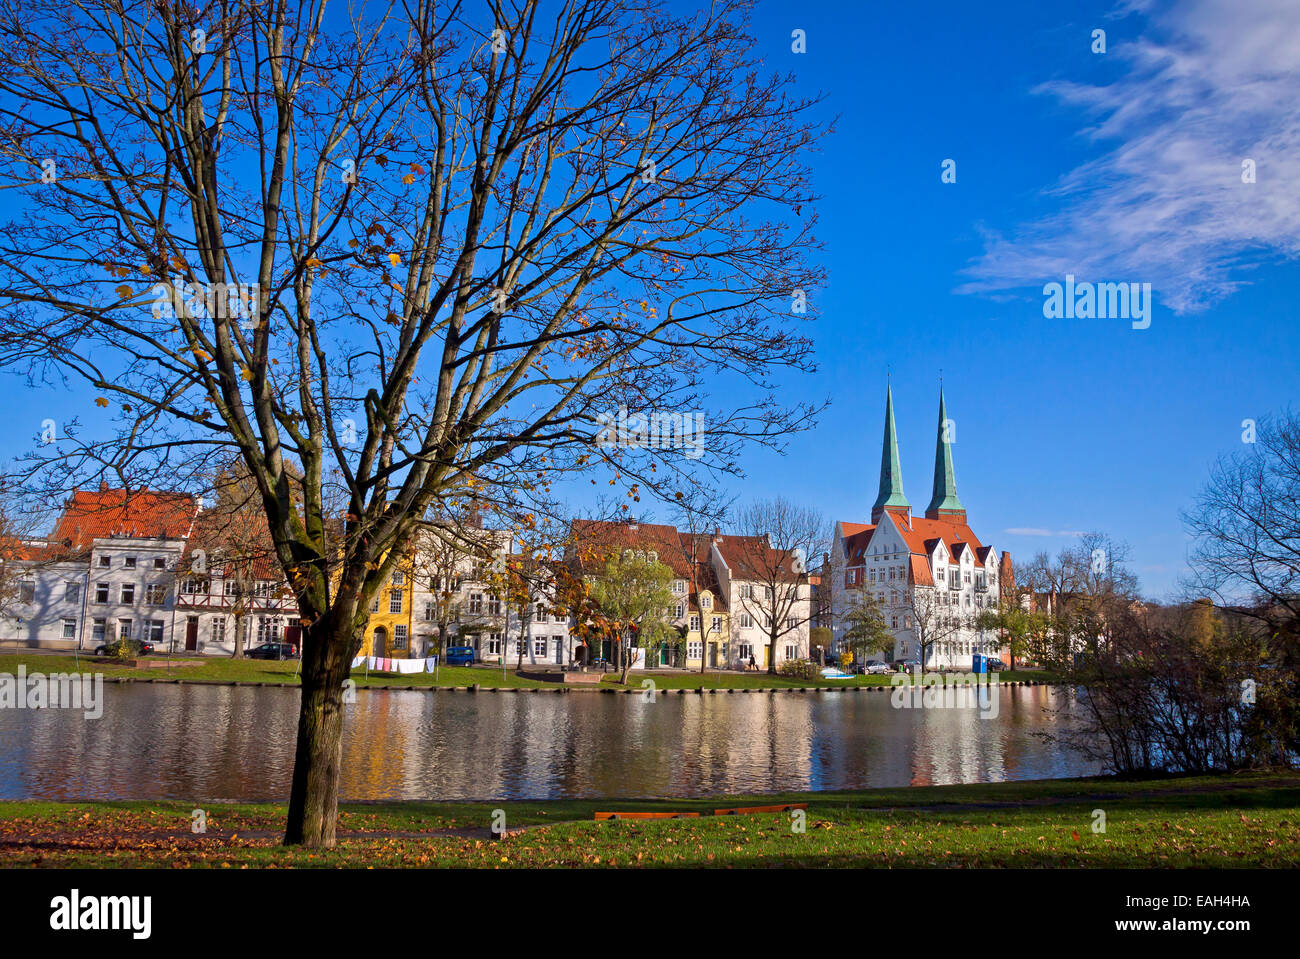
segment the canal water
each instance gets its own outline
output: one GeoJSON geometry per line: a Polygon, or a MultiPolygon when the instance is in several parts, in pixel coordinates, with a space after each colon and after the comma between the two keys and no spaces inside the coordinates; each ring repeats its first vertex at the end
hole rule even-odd
{"type": "MultiPolygon", "coordinates": [[[[360,691],[346,710],[341,791],[344,799],[496,799],[673,796],[985,782],[1090,775],[1099,767],[1042,736],[1077,716],[1072,690],[1041,687],[1001,687],[996,717],[982,718],[979,709],[895,709],[886,692],[658,695],[652,704],[639,695],[360,691]]],[[[297,690],[276,688],[106,684],[103,715],[95,720],[68,709],[0,709],[0,798],[81,799],[284,800],[288,795],[296,731],[297,690]]]]}

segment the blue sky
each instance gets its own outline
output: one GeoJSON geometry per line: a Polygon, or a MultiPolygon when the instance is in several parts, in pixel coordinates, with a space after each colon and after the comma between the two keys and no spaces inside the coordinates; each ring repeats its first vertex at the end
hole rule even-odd
{"type": "MultiPolygon", "coordinates": [[[[753,27],[770,68],[795,73],[800,92],[826,94],[825,112],[840,119],[814,162],[830,287],[817,298],[818,374],[782,383],[792,399],[832,398],[816,429],[793,437],[786,457],[756,450],[746,455],[742,497],[784,495],[816,507],[832,519],[867,521],[877,486],[886,371],[891,369],[905,488],[915,510],[923,510],[930,496],[940,369],[956,431],[957,488],[979,536],[1019,558],[1070,543],[1069,531],[1099,529],[1129,543],[1144,590],[1155,598],[1173,594],[1188,546],[1180,520],[1217,455],[1241,449],[1242,422],[1291,404],[1300,338],[1293,311],[1300,278],[1300,130],[1292,119],[1300,51],[1300,8],[1291,0],[1125,4],[963,3],[858,4],[773,0],[761,4],[753,27]],[[1151,328],[1136,331],[1123,319],[1044,319],[1042,287],[1070,273],[1087,280],[1150,282],[1156,297],[1151,328]],[[1257,183],[1240,183],[1244,157],[1257,161],[1257,183]],[[957,183],[940,183],[941,162],[956,160],[957,183]],[[807,53],[789,49],[794,29],[806,31],[807,53]],[[1106,30],[1107,52],[1090,52],[1096,28],[1106,30]]],[[[85,397],[30,390],[7,375],[0,380],[0,404],[23,411],[31,429],[9,431],[0,455],[11,456],[30,445],[42,418],[94,417],[85,397]]]]}
{"type": "Polygon", "coordinates": [[[1241,449],[1242,422],[1291,403],[1300,343],[1294,308],[1300,270],[1293,258],[1300,233],[1300,135],[1292,118],[1300,49],[1300,6],[1275,3],[1148,5],[1005,3],[870,4],[852,12],[837,3],[764,3],[756,26],[772,66],[795,70],[802,89],[823,91],[840,122],[815,165],[830,282],[815,331],[820,371],[793,388],[833,398],[815,431],[795,438],[786,457],[756,452],[747,462],[746,496],[780,493],[808,501],[833,518],[867,521],[877,488],[886,370],[891,368],[906,493],[917,512],[930,500],[940,368],[951,418],[957,422],[957,486],[977,535],[1020,558],[1070,543],[1060,532],[1100,529],[1128,542],[1145,592],[1156,598],[1175,592],[1188,547],[1178,512],[1189,506],[1216,456],[1241,449]],[[1044,319],[1042,287],[1071,271],[1081,279],[1151,282],[1156,304],[1150,329],[1136,331],[1123,319],[1044,319]],[[794,28],[807,31],[808,53],[787,53],[794,28]],[[1241,184],[1241,157],[1256,159],[1257,183],[1241,184]],[[941,162],[957,160],[957,183],[940,183],[941,162]],[[1090,52],[1095,28],[1106,30],[1107,53],[1090,52]]]}

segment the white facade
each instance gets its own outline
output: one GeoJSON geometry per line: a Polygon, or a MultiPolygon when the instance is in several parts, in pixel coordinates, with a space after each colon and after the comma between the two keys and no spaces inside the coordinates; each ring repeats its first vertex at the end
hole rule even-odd
{"type": "MultiPolygon", "coordinates": [[[[1,626],[0,642],[29,647],[71,650],[81,642],[86,617],[88,572],[85,562],[80,560],[50,561],[15,561],[16,597],[9,614],[1,626]]],[[[44,543],[29,543],[29,547],[39,550],[46,548],[44,543]]]]}
{"type": "MultiPolygon", "coordinates": [[[[844,650],[844,614],[853,592],[861,589],[874,596],[895,639],[893,660],[919,660],[922,621],[934,642],[927,651],[926,668],[971,669],[974,654],[997,655],[998,633],[975,628],[974,621],[981,611],[997,606],[999,557],[994,548],[984,547],[982,562],[970,542],[957,542],[951,550],[943,536],[927,538],[928,553],[914,553],[900,527],[910,519],[886,511],[870,535],[856,534],[867,542],[851,556],[848,550],[853,537],[845,535],[844,524],[838,524],[830,582],[834,653],[844,650]],[[924,564],[925,575],[918,584],[915,559],[924,564]]],[[[939,527],[937,522],[928,522],[930,532],[939,527]]]]}
{"type": "Polygon", "coordinates": [[[115,537],[94,538],[90,558],[87,611],[82,640],[83,647],[92,650],[119,638],[152,641],[160,653],[173,641],[175,598],[175,572],[186,542],[182,539],[115,537]]]}

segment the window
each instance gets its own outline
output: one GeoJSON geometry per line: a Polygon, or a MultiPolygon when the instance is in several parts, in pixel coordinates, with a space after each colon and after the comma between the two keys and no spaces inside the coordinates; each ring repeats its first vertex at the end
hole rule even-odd
{"type": "Polygon", "coordinates": [[[403,624],[394,625],[394,649],[405,649],[407,642],[407,626],[403,624]]]}
{"type": "Polygon", "coordinates": [[[752,584],[742,584],[740,588],[740,594],[742,599],[753,599],[753,588],[752,584]]]}
{"type": "Polygon", "coordinates": [[[137,558],[133,556],[128,556],[124,558],[124,567],[127,569],[136,569],[137,558]]]}
{"type": "Polygon", "coordinates": [[[722,628],[722,619],[719,615],[712,618],[712,632],[721,632],[722,628]]]}
{"type": "Polygon", "coordinates": [[[785,647],[785,658],[789,660],[797,658],[797,646],[787,644],[785,647]]]}
{"type": "Polygon", "coordinates": [[[73,581],[65,582],[65,601],[72,603],[80,602],[80,583],[73,581]]]}
{"type": "Polygon", "coordinates": [[[690,618],[689,629],[696,632],[700,630],[700,615],[692,615],[690,618]]]}
{"type": "Polygon", "coordinates": [[[481,614],[483,611],[483,595],[480,593],[472,593],[470,597],[469,606],[469,612],[472,614],[481,614]]]}
{"type": "Polygon", "coordinates": [[[106,620],[102,618],[95,618],[92,624],[92,641],[95,645],[104,644],[106,637],[106,620]]]}
{"type": "Polygon", "coordinates": [[[786,620],[786,629],[792,629],[797,628],[798,624],[798,618],[795,616],[788,616],[786,620]]]}
{"type": "Polygon", "coordinates": [[[739,614],[739,623],[740,627],[745,629],[752,628],[753,624],[751,614],[743,612],[739,614]]]}
{"type": "Polygon", "coordinates": [[[685,614],[684,604],[679,603],[675,605],[675,619],[681,619],[685,614]]]}
{"type": "Polygon", "coordinates": [[[64,618],[62,621],[63,630],[62,631],[62,638],[66,640],[74,640],[76,636],[77,619],[73,618],[64,618]]]}
{"type": "Polygon", "coordinates": [[[671,584],[671,592],[675,594],[683,594],[685,591],[685,581],[677,579],[674,579],[671,584]]]}
{"type": "Polygon", "coordinates": [[[424,605],[424,619],[426,622],[430,622],[434,620],[434,612],[435,608],[433,602],[426,602],[424,605]]]}
{"type": "Polygon", "coordinates": [[[134,603],[135,599],[135,584],[131,583],[121,585],[120,601],[124,604],[130,603],[134,603]]]}
{"type": "Polygon", "coordinates": [[[492,616],[499,616],[501,613],[502,605],[500,597],[494,596],[489,596],[488,603],[488,613],[492,616]]]}
{"type": "Polygon", "coordinates": [[[154,569],[165,569],[165,558],[160,557],[156,557],[153,561],[153,565],[154,569]]]}
{"type": "Polygon", "coordinates": [[[389,599],[389,613],[401,613],[403,609],[404,590],[400,589],[391,589],[389,599]]]}
{"type": "Polygon", "coordinates": [[[400,570],[395,570],[392,574],[391,581],[393,586],[404,586],[404,572],[400,570]]]}
{"type": "Polygon", "coordinates": [[[702,658],[703,652],[703,645],[701,641],[695,640],[688,642],[687,654],[687,658],[691,660],[698,660],[702,658]]]}
{"type": "Polygon", "coordinates": [[[165,605],[167,600],[167,588],[165,584],[148,584],[146,587],[146,604],[157,606],[165,605]]]}
{"type": "Polygon", "coordinates": [[[377,595],[373,600],[371,606],[371,613],[378,613],[380,605],[380,599],[377,595]]]}
{"type": "Polygon", "coordinates": [[[111,566],[111,557],[108,555],[100,555],[98,558],[98,566],[101,568],[107,568],[111,566]]]}
{"type": "Polygon", "coordinates": [[[20,583],[20,601],[24,603],[29,603],[33,602],[35,594],[35,581],[25,580],[20,583]]]}
{"type": "Polygon", "coordinates": [[[211,641],[214,643],[224,643],[226,631],[226,618],[223,616],[218,616],[213,618],[211,626],[211,641]]]}
{"type": "Polygon", "coordinates": [[[892,615],[891,620],[892,628],[898,628],[899,624],[899,618],[896,613],[892,615]]]}
{"type": "Polygon", "coordinates": [[[711,596],[707,595],[701,596],[700,604],[703,610],[707,610],[711,609],[712,603],[711,596]]]}
{"type": "Polygon", "coordinates": [[[535,620],[539,623],[545,623],[547,619],[547,614],[545,604],[540,602],[536,604],[535,611],[535,620]]]}
{"type": "Polygon", "coordinates": [[[279,617],[267,617],[259,617],[257,625],[257,641],[260,643],[270,642],[279,640],[281,634],[279,617]]]}
{"type": "Polygon", "coordinates": [[[163,621],[157,620],[149,620],[147,623],[147,638],[152,642],[160,645],[163,641],[163,633],[164,625],[163,621]]]}
{"type": "Polygon", "coordinates": [[[739,659],[743,662],[747,662],[753,655],[753,646],[748,643],[738,643],[739,651],[739,659]]]}
{"type": "Polygon", "coordinates": [[[499,655],[501,652],[501,633],[492,633],[488,635],[486,652],[489,654],[495,654],[499,655]]]}
{"type": "Polygon", "coordinates": [[[105,583],[96,583],[95,604],[107,604],[109,601],[109,584],[105,583]]]}
{"type": "Polygon", "coordinates": [[[545,657],[547,652],[547,640],[544,636],[533,639],[533,648],[534,656],[539,657],[545,657]]]}

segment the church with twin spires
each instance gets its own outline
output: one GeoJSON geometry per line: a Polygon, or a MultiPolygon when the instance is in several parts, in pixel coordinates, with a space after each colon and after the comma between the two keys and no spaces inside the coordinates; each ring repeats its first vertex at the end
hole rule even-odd
{"type": "MultiPolygon", "coordinates": [[[[997,631],[978,629],[973,623],[980,612],[996,606],[1004,589],[1009,596],[1013,588],[1011,556],[982,541],[969,526],[966,510],[957,494],[952,446],[954,437],[941,387],[932,496],[923,516],[914,516],[903,487],[891,389],[887,389],[879,490],[869,522],[837,522],[831,562],[831,602],[835,652],[844,649],[844,612],[862,593],[874,596],[894,637],[893,661],[921,662],[923,655],[926,668],[971,669],[974,654],[998,655],[997,631]]],[[[878,653],[859,655],[858,659],[887,658],[878,653]]]]}

